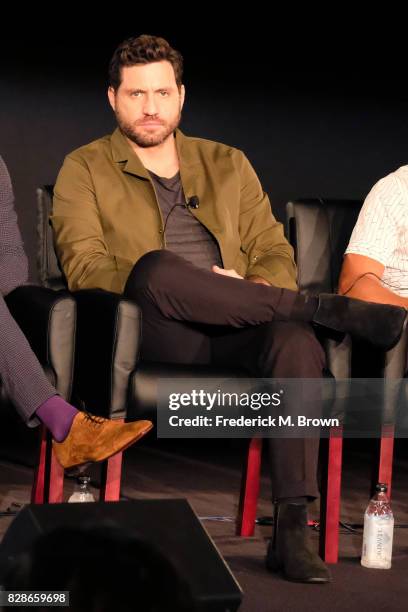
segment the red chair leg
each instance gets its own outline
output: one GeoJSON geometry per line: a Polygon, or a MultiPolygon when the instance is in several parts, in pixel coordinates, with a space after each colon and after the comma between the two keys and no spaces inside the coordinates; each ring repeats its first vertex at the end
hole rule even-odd
{"type": "Polygon", "coordinates": [[[253,438],[250,442],[246,463],[243,470],[236,532],[241,536],[248,537],[253,536],[254,533],[258,498],[259,494],[262,447],[262,438],[253,438]]]}
{"type": "Polygon", "coordinates": [[[325,476],[323,480],[321,503],[320,530],[320,556],[328,563],[337,563],[338,559],[339,524],[340,514],[341,484],[342,454],[343,439],[342,436],[343,431],[341,426],[331,428],[328,443],[328,447],[325,476]]]}
{"type": "Polygon", "coordinates": [[[44,503],[45,484],[46,468],[47,442],[47,430],[43,425],[40,429],[40,441],[37,465],[35,469],[34,478],[31,494],[31,503],[36,504],[40,504],[44,503]]]}
{"type": "Polygon", "coordinates": [[[63,501],[64,470],[60,465],[52,449],[52,440],[50,435],[45,427],[41,427],[39,457],[35,473],[31,496],[31,502],[36,504],[49,503],[59,503],[63,501]]]}
{"type": "Polygon", "coordinates": [[[382,434],[380,444],[379,464],[378,475],[378,482],[386,483],[388,487],[387,495],[390,500],[391,496],[392,472],[394,441],[394,425],[383,425],[382,430],[382,434]]]}
{"type": "Polygon", "coordinates": [[[119,501],[120,496],[122,465],[123,453],[117,453],[116,455],[110,458],[104,463],[102,477],[102,485],[100,491],[100,501],[119,501]]]}
{"type": "Polygon", "coordinates": [[[48,490],[48,503],[61,503],[63,500],[64,476],[64,469],[59,463],[53,450],[51,444],[50,453],[49,483],[48,490]]]}

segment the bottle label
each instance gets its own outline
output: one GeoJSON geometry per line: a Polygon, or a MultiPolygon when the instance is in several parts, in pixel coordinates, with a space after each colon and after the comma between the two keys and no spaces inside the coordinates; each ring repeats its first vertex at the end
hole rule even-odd
{"type": "Polygon", "coordinates": [[[95,502],[95,500],[94,496],[90,493],[74,492],[67,501],[71,503],[86,502],[95,502]]]}
{"type": "Polygon", "coordinates": [[[363,546],[362,553],[361,564],[366,567],[378,568],[383,569],[387,569],[391,567],[394,521],[393,517],[387,518],[383,516],[365,515],[364,520],[363,546]]]}

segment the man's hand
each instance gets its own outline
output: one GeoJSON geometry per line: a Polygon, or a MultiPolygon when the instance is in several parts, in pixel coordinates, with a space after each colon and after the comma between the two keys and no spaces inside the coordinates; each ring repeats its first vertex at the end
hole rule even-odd
{"type": "Polygon", "coordinates": [[[212,266],[212,271],[218,274],[231,277],[233,278],[242,279],[243,281],[243,277],[237,273],[234,269],[227,269],[221,268],[215,265],[212,266]]]}
{"type": "Polygon", "coordinates": [[[262,277],[255,275],[250,275],[252,276],[248,276],[247,279],[248,280],[255,283],[262,284],[269,286],[271,286],[271,285],[267,280],[262,277]]]}
{"type": "MultiPolygon", "coordinates": [[[[233,269],[227,269],[221,268],[215,265],[212,266],[212,271],[225,276],[230,276],[230,277],[244,280],[244,277],[240,275],[233,269]]],[[[269,286],[271,286],[269,282],[262,277],[255,275],[249,276],[245,279],[254,283],[263,284],[269,286]]]]}

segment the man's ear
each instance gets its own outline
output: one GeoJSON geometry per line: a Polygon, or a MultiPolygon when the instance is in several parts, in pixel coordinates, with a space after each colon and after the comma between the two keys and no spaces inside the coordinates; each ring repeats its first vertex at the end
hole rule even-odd
{"type": "Polygon", "coordinates": [[[116,108],[116,93],[114,89],[110,86],[107,93],[108,95],[109,102],[113,110],[114,112],[116,108]]]}
{"type": "Polygon", "coordinates": [[[183,85],[181,85],[180,90],[180,112],[182,109],[184,104],[185,98],[185,86],[183,85]]]}

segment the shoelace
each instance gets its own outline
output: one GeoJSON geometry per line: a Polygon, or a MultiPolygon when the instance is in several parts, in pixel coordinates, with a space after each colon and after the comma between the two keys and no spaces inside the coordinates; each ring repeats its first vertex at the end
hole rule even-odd
{"type": "Polygon", "coordinates": [[[84,417],[86,421],[89,421],[96,426],[99,426],[103,424],[105,420],[103,417],[99,417],[90,413],[86,411],[83,411],[84,417]]]}

